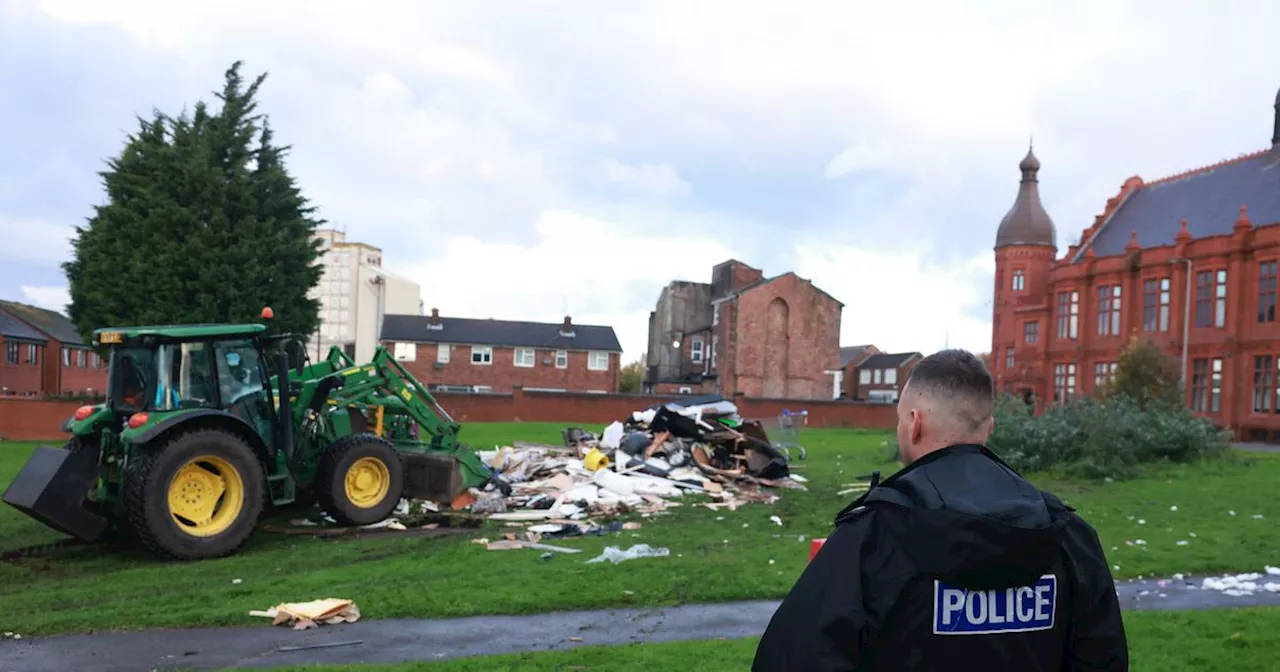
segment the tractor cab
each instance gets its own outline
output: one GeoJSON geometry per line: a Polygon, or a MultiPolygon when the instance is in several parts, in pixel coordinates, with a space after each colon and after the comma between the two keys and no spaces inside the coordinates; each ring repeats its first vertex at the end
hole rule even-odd
{"type": "Polygon", "coordinates": [[[229,412],[244,421],[262,436],[271,437],[272,417],[267,382],[270,378],[269,361],[262,335],[267,327],[259,324],[237,325],[200,325],[97,330],[93,336],[95,345],[110,347],[106,405],[115,416],[122,430],[125,421],[136,426],[147,422],[151,415],[195,409],[229,412]]]}

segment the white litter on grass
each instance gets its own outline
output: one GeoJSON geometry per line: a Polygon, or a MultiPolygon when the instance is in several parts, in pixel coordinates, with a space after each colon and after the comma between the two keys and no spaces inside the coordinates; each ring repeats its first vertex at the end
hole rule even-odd
{"type": "Polygon", "coordinates": [[[1181,546],[1185,546],[1189,544],[1189,541],[1185,540],[1180,540],[1176,542],[1176,545],[1181,546]]]}
{"type": "Polygon", "coordinates": [[[1141,525],[1145,525],[1146,522],[1145,519],[1140,519],[1136,522],[1141,525]]]}
{"type": "Polygon", "coordinates": [[[620,547],[614,546],[606,547],[601,555],[586,561],[587,565],[607,561],[614,564],[633,559],[652,557],[665,557],[670,555],[669,548],[653,548],[646,544],[638,544],[632,546],[624,551],[620,547]]]}
{"type": "Polygon", "coordinates": [[[769,518],[773,523],[779,526],[783,526],[783,520],[778,516],[774,515],[769,518]]]}
{"type": "Polygon", "coordinates": [[[1231,516],[1235,516],[1236,514],[1237,513],[1233,510],[1229,510],[1228,513],[1231,516]]]}
{"type": "Polygon", "coordinates": [[[1280,575],[1280,568],[1267,566],[1264,573],[1245,573],[1234,575],[1227,575],[1220,577],[1207,577],[1203,579],[1201,587],[1207,590],[1217,590],[1231,596],[1248,596],[1260,591],[1272,593],[1280,593],[1280,582],[1259,582],[1265,576],[1275,576],[1280,575]]]}

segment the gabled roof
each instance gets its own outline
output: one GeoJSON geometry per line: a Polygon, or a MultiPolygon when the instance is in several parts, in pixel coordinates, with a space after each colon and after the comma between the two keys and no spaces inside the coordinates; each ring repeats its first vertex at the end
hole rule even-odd
{"type": "Polygon", "coordinates": [[[834,301],[843,308],[845,304],[817,286],[810,281],[797,275],[793,270],[779,275],[765,278],[749,283],[741,287],[737,290],[717,299],[712,300],[711,304],[717,304],[726,302],[735,299],[739,296],[747,292],[771,283],[784,277],[793,276],[802,281],[808,282],[813,289],[818,292],[834,301]]]}
{"type": "Polygon", "coordinates": [[[621,352],[622,348],[613,328],[608,326],[584,325],[572,324],[573,337],[561,335],[563,323],[545,323],[483,319],[440,317],[441,329],[429,329],[431,316],[407,315],[385,315],[381,337],[385,341],[463,344],[574,350],[591,350],[621,352]]]}
{"type": "Polygon", "coordinates": [[[875,369],[898,368],[906,364],[912,359],[920,357],[922,353],[916,352],[908,352],[904,353],[879,353],[871,356],[859,365],[859,369],[875,369]]]}
{"type": "Polygon", "coordinates": [[[1073,260],[1078,260],[1091,246],[1097,256],[1109,256],[1123,253],[1132,231],[1143,248],[1174,244],[1183,219],[1187,220],[1188,230],[1194,238],[1231,234],[1242,206],[1246,206],[1249,219],[1257,226],[1280,223],[1280,163],[1272,150],[1264,150],[1141,185],[1113,212],[1090,241],[1086,241],[1073,260]]]}
{"type": "Polygon", "coordinates": [[[867,344],[865,345],[848,346],[840,348],[840,368],[844,368],[867,351],[873,345],[867,344]]]}
{"type": "Polygon", "coordinates": [[[35,341],[43,343],[48,341],[44,336],[24,323],[12,317],[5,313],[0,312],[0,337],[5,337],[35,341]]]}
{"type": "Polygon", "coordinates": [[[0,300],[0,309],[53,339],[67,345],[85,345],[74,324],[66,317],[56,312],[16,302],[0,300]]]}

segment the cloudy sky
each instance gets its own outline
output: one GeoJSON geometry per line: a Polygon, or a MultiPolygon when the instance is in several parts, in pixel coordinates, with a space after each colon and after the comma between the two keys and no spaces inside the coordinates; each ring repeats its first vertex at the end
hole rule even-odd
{"type": "Polygon", "coordinates": [[[567,311],[576,322],[614,325],[630,358],[643,350],[647,317],[662,286],[672,279],[709,280],[711,266],[732,256],[775,275],[792,269],[845,302],[842,344],[873,342],[883,350],[989,349],[993,233],[1016,193],[1019,162],[1033,134],[1043,194],[1064,251],[1129,174],[1154,178],[1268,146],[1280,65],[1273,46],[1280,5],[1266,0],[1123,2],[781,2],[725,1],[557,2],[529,0],[482,3],[384,0],[356,10],[357,3],[310,0],[206,1],[0,0],[0,297],[62,307],[68,235],[103,197],[96,173],[153,106],[174,113],[212,95],[230,62],[243,59],[247,75],[270,72],[261,98],[281,141],[295,146],[290,164],[308,196],[354,239],[382,247],[390,270],[420,282],[425,302],[446,315],[558,321],[567,311]]]}

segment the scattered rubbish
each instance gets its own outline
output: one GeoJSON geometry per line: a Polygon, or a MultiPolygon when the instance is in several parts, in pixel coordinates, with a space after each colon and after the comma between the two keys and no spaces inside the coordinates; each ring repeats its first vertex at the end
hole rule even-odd
{"type": "MultiPolygon", "coordinates": [[[[607,424],[599,434],[569,426],[562,431],[563,446],[518,442],[476,454],[512,488],[505,497],[492,485],[464,490],[448,504],[402,499],[390,518],[357,529],[367,532],[413,531],[460,526],[454,520],[467,520],[477,526],[485,520],[502,521],[512,527],[527,527],[534,535],[581,536],[600,529],[596,522],[631,513],[646,518],[668,514],[687,493],[704,495],[711,500],[700,504],[714,510],[732,510],[749,503],[774,504],[781,489],[807,490],[805,478],[792,474],[788,456],[780,445],[796,445],[794,430],[778,445],[771,441],[761,422],[742,420],[734,403],[717,395],[684,399],[633,412],[630,417],[607,424]]],[[[337,523],[328,519],[319,524],[313,519],[292,520],[293,528],[310,528],[306,534],[327,535],[337,523]]],[[[856,483],[848,487],[865,490],[870,484],[856,483]]],[[[804,413],[790,414],[802,424],[804,413]]],[[[521,542],[537,543],[539,539],[522,538],[521,542]]],[[[780,517],[770,519],[782,526],[780,517]]]]}
{"type": "Polygon", "coordinates": [[[343,623],[354,623],[360,619],[360,611],[353,601],[333,598],[326,598],[302,603],[283,603],[264,611],[250,611],[249,616],[269,618],[273,619],[273,625],[289,624],[296,630],[304,630],[317,627],[321,624],[331,625],[343,623]]]}
{"type": "Polygon", "coordinates": [[[624,550],[616,546],[606,547],[601,555],[586,561],[587,565],[607,561],[614,564],[633,559],[653,557],[666,557],[671,554],[668,548],[653,548],[646,544],[638,544],[624,550]]]}
{"type": "Polygon", "coordinates": [[[238,577],[230,582],[234,585],[238,585],[240,584],[244,581],[238,577]]]}

